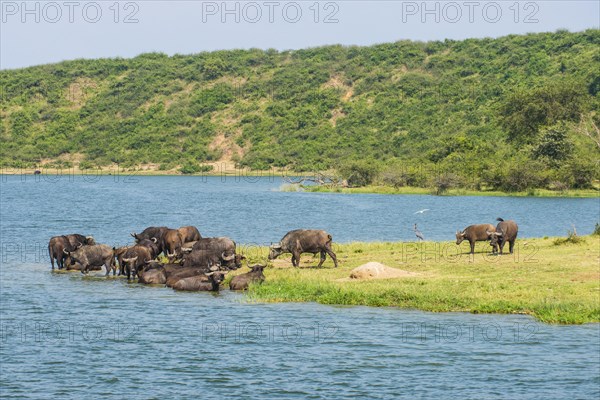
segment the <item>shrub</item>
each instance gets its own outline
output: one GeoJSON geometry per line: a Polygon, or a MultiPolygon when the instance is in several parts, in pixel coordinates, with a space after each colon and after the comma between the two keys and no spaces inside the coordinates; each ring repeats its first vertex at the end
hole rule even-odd
{"type": "Polygon", "coordinates": [[[378,166],[372,161],[363,160],[361,161],[354,161],[341,166],[338,170],[339,174],[348,182],[348,186],[353,187],[367,186],[372,183],[378,172],[378,166]]]}
{"type": "Polygon", "coordinates": [[[573,227],[573,230],[568,230],[567,233],[567,237],[565,238],[559,238],[555,239],[553,243],[554,245],[573,244],[578,244],[584,242],[585,240],[579,236],[577,234],[575,227],[573,227]]]}
{"type": "Polygon", "coordinates": [[[193,174],[213,171],[214,167],[211,165],[201,165],[197,163],[193,162],[187,162],[180,168],[180,172],[183,174],[193,174]]]}

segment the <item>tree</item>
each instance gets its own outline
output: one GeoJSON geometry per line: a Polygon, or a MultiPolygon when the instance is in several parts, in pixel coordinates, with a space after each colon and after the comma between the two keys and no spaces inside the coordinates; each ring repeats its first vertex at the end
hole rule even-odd
{"type": "Polygon", "coordinates": [[[550,167],[555,168],[559,166],[563,162],[571,157],[573,152],[574,145],[569,139],[567,133],[567,129],[564,123],[558,123],[541,131],[541,136],[538,143],[533,149],[532,154],[535,159],[540,159],[546,162],[550,167]]]}
{"type": "Polygon", "coordinates": [[[529,144],[534,143],[541,127],[552,125],[560,121],[575,121],[586,108],[588,95],[584,85],[579,82],[571,80],[554,81],[538,88],[517,91],[507,96],[505,100],[500,107],[500,121],[503,128],[507,131],[509,140],[517,144],[529,144]]]}
{"type": "Polygon", "coordinates": [[[360,161],[354,161],[343,165],[338,169],[340,174],[348,183],[349,187],[355,187],[366,186],[372,183],[378,172],[378,166],[372,161],[362,160],[360,161]]]}

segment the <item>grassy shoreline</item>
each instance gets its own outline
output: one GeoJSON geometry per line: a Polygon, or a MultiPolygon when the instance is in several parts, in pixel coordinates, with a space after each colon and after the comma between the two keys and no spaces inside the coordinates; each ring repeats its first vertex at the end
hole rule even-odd
{"type": "MultiPolygon", "coordinates": [[[[555,238],[518,240],[514,255],[490,256],[488,243],[479,243],[473,256],[468,254],[468,242],[458,247],[453,242],[389,243],[355,243],[334,245],[341,266],[335,270],[329,258],[321,269],[314,268],[319,260],[308,254],[303,256],[300,268],[292,268],[289,254],[276,259],[265,271],[266,281],[261,285],[252,286],[248,293],[249,301],[270,302],[313,302],[334,305],[390,306],[436,312],[459,312],[513,314],[526,314],[546,323],[571,324],[600,323],[600,236],[583,236],[580,243],[555,245],[555,238]],[[351,269],[370,261],[377,261],[392,267],[411,272],[415,276],[377,280],[348,280],[351,269]]],[[[267,248],[257,248],[249,257],[251,262],[264,261],[267,248]]],[[[230,275],[246,272],[246,267],[230,275]]]]}
{"type": "MultiPolygon", "coordinates": [[[[572,197],[587,198],[600,197],[600,189],[577,189],[562,191],[554,191],[546,189],[533,189],[529,191],[517,192],[487,191],[464,189],[451,189],[440,195],[444,196],[489,196],[512,197],[572,197]]],[[[430,188],[410,187],[404,187],[396,188],[388,186],[369,186],[353,188],[331,188],[320,186],[306,186],[302,189],[307,192],[330,193],[355,194],[378,194],[401,195],[436,195],[434,191],[430,188]]]]}

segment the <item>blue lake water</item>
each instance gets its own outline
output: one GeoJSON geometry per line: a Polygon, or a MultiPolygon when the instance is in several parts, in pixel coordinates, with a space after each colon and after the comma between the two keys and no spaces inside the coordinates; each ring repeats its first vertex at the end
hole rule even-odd
{"type": "Polygon", "coordinates": [[[600,325],[560,326],[541,324],[526,316],[439,314],[391,308],[335,307],[312,304],[250,304],[243,295],[224,290],[218,294],[175,292],[168,288],[146,287],[120,279],[51,273],[44,251],[50,236],[75,232],[94,235],[97,241],[113,244],[130,242],[128,233],[152,225],[182,226],[194,223],[205,236],[228,235],[240,243],[268,243],[277,240],[289,230],[301,227],[326,228],[338,242],[414,240],[413,223],[431,240],[453,240],[455,230],[472,223],[491,222],[498,216],[519,222],[521,237],[564,235],[574,224],[579,234],[589,234],[600,217],[599,199],[353,195],[280,192],[281,180],[185,177],[115,177],[55,179],[13,176],[0,178],[0,234],[2,255],[0,267],[0,397],[5,398],[224,398],[467,398],[531,399],[598,398],[600,394],[600,325]],[[421,215],[414,212],[426,208],[431,210],[421,215]]]}

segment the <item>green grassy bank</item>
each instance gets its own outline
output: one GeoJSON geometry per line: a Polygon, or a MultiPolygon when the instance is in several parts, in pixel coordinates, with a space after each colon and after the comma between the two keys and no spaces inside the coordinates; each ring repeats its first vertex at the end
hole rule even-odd
{"type": "MultiPolygon", "coordinates": [[[[546,189],[532,189],[527,191],[517,192],[508,192],[489,190],[449,189],[438,195],[457,196],[485,196],[540,197],[576,197],[587,198],[600,197],[600,189],[595,188],[593,189],[575,189],[560,191],[554,191],[546,189]]],[[[404,187],[396,188],[389,186],[368,186],[352,188],[334,188],[322,186],[304,186],[301,190],[312,192],[338,193],[355,194],[417,194],[421,195],[436,194],[434,189],[417,187],[404,187]]]]}
{"type": "MultiPolygon", "coordinates": [[[[600,322],[600,235],[580,237],[580,243],[563,242],[556,245],[556,238],[518,240],[514,255],[490,256],[488,243],[479,243],[473,256],[468,254],[468,242],[456,247],[454,242],[392,243],[363,243],[339,244],[334,247],[341,265],[335,270],[329,258],[321,269],[314,268],[319,260],[309,254],[303,256],[300,268],[292,268],[289,254],[275,260],[265,272],[266,280],[262,285],[252,286],[248,294],[251,301],[272,302],[316,302],[324,304],[378,306],[390,306],[438,312],[504,313],[530,314],[540,321],[549,323],[572,324],[600,322]],[[375,261],[410,272],[410,276],[390,279],[353,280],[348,278],[352,269],[369,261],[375,261]]],[[[268,248],[255,248],[249,256],[251,262],[265,261],[268,248]]],[[[246,272],[245,267],[231,275],[246,272]]]]}

